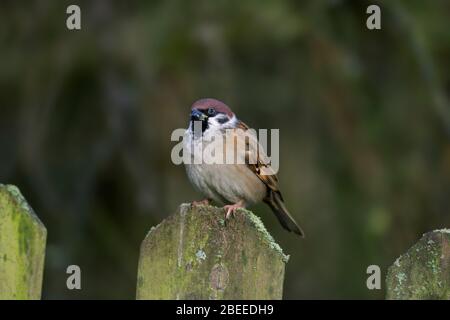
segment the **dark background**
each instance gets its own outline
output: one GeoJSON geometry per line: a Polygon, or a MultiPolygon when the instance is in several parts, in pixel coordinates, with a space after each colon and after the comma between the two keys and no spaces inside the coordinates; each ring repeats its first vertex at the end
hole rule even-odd
{"type": "Polygon", "coordinates": [[[227,103],[252,128],[280,128],[281,152],[280,184],[288,207],[307,233],[305,241],[284,231],[265,205],[252,208],[263,220],[270,232],[291,257],[287,267],[284,298],[384,298],[384,290],[369,291],[366,287],[366,266],[377,263],[383,271],[427,231],[449,226],[450,150],[450,58],[450,2],[442,0],[351,1],[337,0],[285,1],[182,1],[2,1],[0,5],[0,183],[17,184],[49,231],[43,297],[49,299],[81,299],[134,298],[139,247],[148,230],[177,209],[178,204],[200,199],[187,180],[183,167],[173,165],[170,158],[172,130],[187,126],[190,104],[201,97],[215,97],[227,103]],[[66,27],[66,6],[75,3],[82,7],[82,31],[69,31],[66,27]],[[66,290],[66,266],[76,264],[82,268],[82,291],[66,290]],[[368,4],[380,4],[382,12],[382,30],[370,31],[365,27],[368,4]]]}

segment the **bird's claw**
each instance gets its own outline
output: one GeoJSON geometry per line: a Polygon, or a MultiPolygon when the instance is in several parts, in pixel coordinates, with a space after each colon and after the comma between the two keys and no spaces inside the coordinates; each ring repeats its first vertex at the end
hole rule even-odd
{"type": "Polygon", "coordinates": [[[234,210],[231,208],[226,209],[225,207],[226,211],[227,209],[227,211],[225,215],[225,219],[227,220],[229,219],[232,214],[234,218],[235,212],[235,208],[234,210]]]}
{"type": "Polygon", "coordinates": [[[242,203],[240,202],[230,205],[226,205],[223,207],[226,212],[225,216],[225,220],[228,220],[232,215],[234,218],[235,213],[237,209],[242,208],[244,207],[242,203]]]}

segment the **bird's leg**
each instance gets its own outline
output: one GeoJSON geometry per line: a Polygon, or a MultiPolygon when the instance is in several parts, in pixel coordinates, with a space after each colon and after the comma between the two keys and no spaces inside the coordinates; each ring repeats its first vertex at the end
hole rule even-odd
{"type": "Polygon", "coordinates": [[[192,202],[192,206],[207,205],[209,205],[210,199],[207,198],[199,201],[194,201],[192,202]]]}
{"type": "Polygon", "coordinates": [[[225,219],[229,219],[230,215],[234,215],[236,210],[240,208],[245,208],[243,199],[237,202],[237,203],[229,205],[226,205],[223,207],[226,212],[225,219]]]}

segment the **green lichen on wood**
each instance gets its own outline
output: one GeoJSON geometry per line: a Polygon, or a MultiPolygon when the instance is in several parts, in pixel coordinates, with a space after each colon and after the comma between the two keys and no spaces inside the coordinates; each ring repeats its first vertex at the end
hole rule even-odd
{"type": "Polygon", "coordinates": [[[142,244],[138,271],[137,292],[137,299],[281,299],[285,267],[288,256],[284,255],[281,249],[266,230],[259,219],[247,210],[238,210],[235,216],[224,222],[224,209],[208,206],[192,206],[184,203],[175,214],[169,217],[150,231],[142,244]]]}
{"type": "Polygon", "coordinates": [[[44,226],[37,217],[22,195],[17,187],[9,185],[0,185],[0,299],[40,299],[43,274],[46,238],[46,230],[44,226]]]}
{"type": "Polygon", "coordinates": [[[442,229],[424,234],[420,240],[403,255],[399,257],[389,269],[386,281],[387,287],[387,299],[450,299],[450,234],[449,229],[442,229]]]}

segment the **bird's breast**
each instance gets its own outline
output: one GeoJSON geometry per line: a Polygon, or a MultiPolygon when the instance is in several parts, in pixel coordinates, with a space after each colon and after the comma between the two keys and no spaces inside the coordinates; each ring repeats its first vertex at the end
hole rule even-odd
{"type": "MultiPolygon", "coordinates": [[[[214,150],[214,146],[210,145],[203,145],[203,150],[206,151],[202,156],[196,154],[197,163],[185,164],[188,177],[192,184],[207,197],[219,203],[235,203],[242,200],[248,205],[262,201],[267,192],[265,184],[248,168],[246,164],[233,164],[217,163],[213,163],[212,159],[209,159],[210,154],[207,150],[214,150]],[[210,148],[205,150],[205,147],[210,148]]],[[[221,148],[215,148],[216,153],[214,155],[216,160],[221,158],[221,148]]],[[[188,150],[197,150],[198,153],[200,148],[188,148],[188,150]]],[[[191,140],[187,143],[196,143],[191,140]]]]}
{"type": "Polygon", "coordinates": [[[189,178],[193,185],[206,196],[220,203],[235,203],[241,200],[245,201],[247,205],[253,204],[262,201],[266,194],[266,186],[246,165],[232,164],[188,164],[186,167],[189,178]]]}

